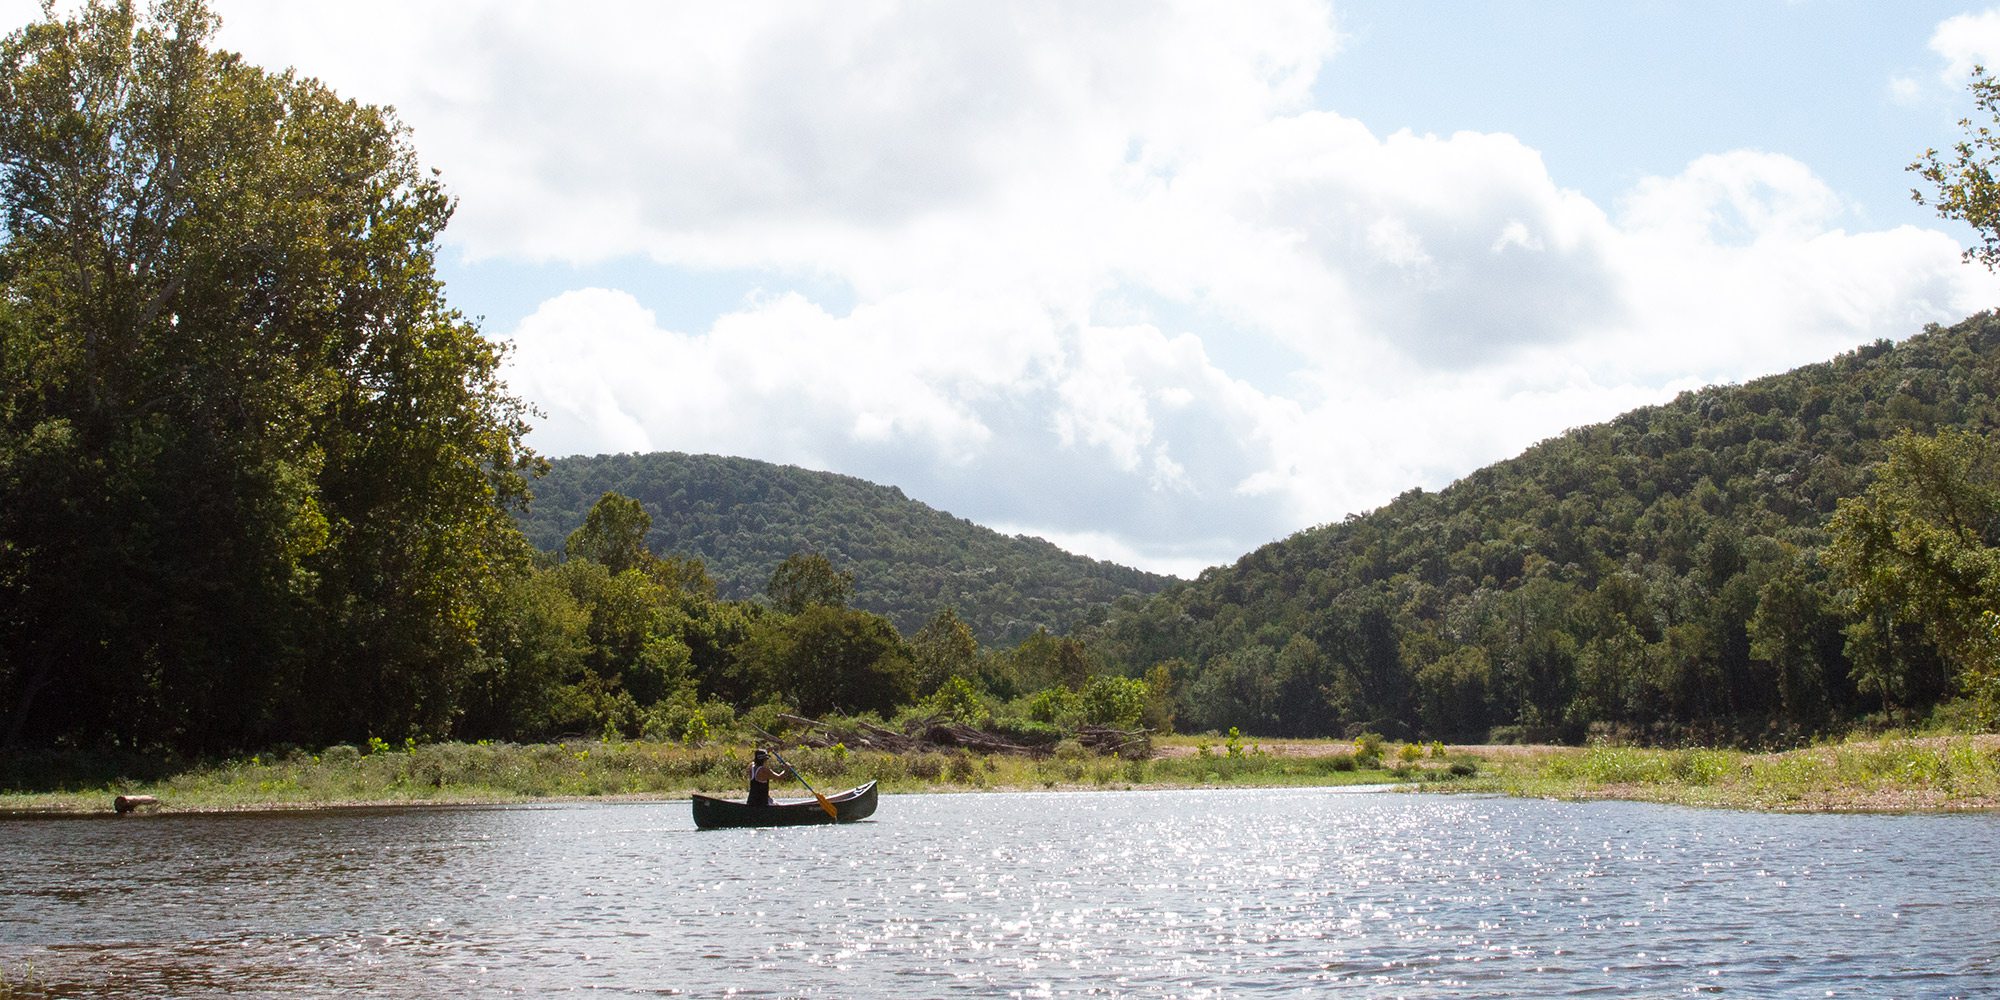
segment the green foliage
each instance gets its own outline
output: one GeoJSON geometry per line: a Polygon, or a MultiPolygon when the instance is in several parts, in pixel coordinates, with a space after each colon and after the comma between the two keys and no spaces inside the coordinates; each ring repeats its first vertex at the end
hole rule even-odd
{"type": "Polygon", "coordinates": [[[0,492],[0,743],[65,740],[217,750],[279,740],[444,734],[453,724],[460,691],[481,664],[480,623],[487,604],[519,570],[527,552],[509,516],[538,462],[521,444],[527,410],[497,379],[502,350],[445,303],[432,263],[452,202],[387,110],[344,101],[314,80],[263,71],[210,47],[217,21],[200,2],[166,2],[141,15],[129,5],[94,2],[13,31],[0,44],[0,492]]]}
{"type": "MultiPolygon", "coordinates": [[[[638,500],[653,518],[646,544],[655,553],[676,553],[705,560],[722,599],[744,600],[764,592],[774,567],[801,549],[819,553],[854,574],[853,606],[890,618],[904,635],[915,636],[940,608],[952,608],[981,644],[1016,645],[1038,628],[1064,633],[1124,598],[1158,593],[1171,579],[1066,553],[1042,539],[1005,536],[916,502],[894,489],[843,476],[737,458],[661,453],[644,455],[581,456],[556,460],[536,487],[536,504],[521,515],[521,525],[535,546],[558,550],[603,492],[615,491],[638,500]]],[[[964,667],[953,667],[919,679],[934,684],[964,667]]]]}
{"type": "Polygon", "coordinates": [[[1146,710],[1148,690],[1146,683],[1138,679],[1107,675],[1101,675],[1091,679],[1079,694],[1078,699],[1084,721],[1090,724],[1130,730],[1137,727],[1146,710]]]}
{"type": "Polygon", "coordinates": [[[917,689],[921,694],[937,691],[948,679],[970,675],[976,670],[979,647],[970,627],[959,618],[954,608],[946,607],[938,611],[911,639],[913,661],[917,689]]]}
{"type": "MultiPolygon", "coordinates": [[[[1096,672],[1130,675],[1171,663],[1176,715],[1183,728],[1223,730],[1232,725],[1265,736],[1349,736],[1367,729],[1399,740],[1573,742],[1594,730],[1657,743],[1789,742],[1851,724],[1885,705],[1917,713],[1985,684],[1975,650],[1981,611],[2000,608],[1966,595],[1982,590],[1993,542],[1904,532],[1934,564],[1908,580],[1956,578],[1968,586],[1925,618],[1899,596],[1887,603],[1907,612],[1867,615],[1841,598],[1856,578],[1837,574],[1830,520],[1843,499],[1862,496],[1891,455],[1898,437],[1990,441],[2000,429],[2000,320],[1982,314],[1950,329],[1931,328],[1898,345],[1879,341],[1823,363],[1741,385],[1707,388],[1551,439],[1436,492],[1411,490],[1379,510],[1301,532],[1140,603],[1130,603],[1084,634],[1096,672]]],[[[1879,507],[1880,538],[1949,495],[1949,478],[1928,477],[1904,507],[1879,507]]],[[[1865,558],[1898,551],[1884,542],[1865,558]]]]}
{"type": "Polygon", "coordinates": [[[845,608],[853,592],[854,574],[837,570],[828,558],[816,552],[799,552],[787,557],[773,573],[764,591],[779,611],[796,616],[810,607],[819,606],[838,609],[845,608]]]}
{"type": "Polygon", "coordinates": [[[1050,722],[1031,718],[997,716],[991,720],[991,731],[1001,737],[1017,743],[1032,746],[1046,746],[1056,744],[1063,736],[1065,731],[1050,722]]]}
{"type": "Polygon", "coordinates": [[[606,492],[590,509],[583,524],[566,538],[563,549],[568,558],[592,560],[617,573],[641,567],[653,555],[646,547],[646,535],[652,520],[637,501],[613,492],[606,492]]]}
{"type": "Polygon", "coordinates": [[[2000,451],[1988,436],[1949,430],[1934,436],[1901,435],[1891,443],[1889,458],[1873,484],[1861,495],[1841,501],[1832,522],[1827,558],[1856,618],[1846,631],[1860,686],[1892,705],[1934,702],[1947,679],[1963,691],[1981,694],[1991,685],[1990,636],[1981,616],[2000,606],[2000,451]],[[1894,645],[1918,633],[1940,657],[1898,656],[1894,645]]]}
{"type": "Polygon", "coordinates": [[[931,695],[926,706],[933,713],[954,721],[969,723],[977,723],[984,713],[984,707],[977,691],[967,679],[959,676],[952,676],[931,695]]]}
{"type": "Polygon", "coordinates": [[[806,715],[820,715],[835,711],[891,714],[913,695],[913,676],[906,646],[887,619],[865,612],[813,604],[794,616],[772,615],[754,624],[739,650],[749,670],[762,680],[768,694],[781,697],[806,715]]]}
{"type": "Polygon", "coordinates": [[[1929,198],[1921,191],[1911,192],[1918,204],[1932,204],[1943,218],[1963,220],[1979,232],[1980,242],[1963,253],[1966,260],[1977,260],[1990,269],[2000,267],[2000,179],[1994,175],[2000,163],[2000,141],[1991,122],[2000,116],[2000,84],[1982,67],[1975,67],[1969,85],[1980,119],[1966,118],[1958,122],[1965,135],[1953,148],[1949,158],[1932,147],[1907,167],[1932,185],[1936,191],[1929,198]]]}
{"type": "Polygon", "coordinates": [[[1172,663],[1157,663],[1147,670],[1144,678],[1145,692],[1140,724],[1156,733],[1173,734],[1176,718],[1175,702],[1178,685],[1176,666],[1185,667],[1184,663],[1177,661],[1172,663]]]}
{"type": "Polygon", "coordinates": [[[1083,710],[1081,701],[1075,692],[1065,686],[1057,685],[1039,691],[1030,698],[1025,713],[1029,719],[1065,730],[1073,730],[1082,719],[1083,710]]]}

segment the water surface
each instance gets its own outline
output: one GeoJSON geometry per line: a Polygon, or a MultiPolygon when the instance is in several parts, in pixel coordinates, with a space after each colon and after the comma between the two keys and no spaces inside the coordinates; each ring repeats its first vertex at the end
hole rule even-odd
{"type": "Polygon", "coordinates": [[[1309,989],[1355,996],[1998,996],[2000,979],[2000,816],[1777,816],[1622,803],[1567,803],[1314,789],[885,796],[873,821],[841,827],[696,832],[686,802],[0,822],[0,969],[83,996],[340,995],[365,990],[376,996],[591,994],[595,996],[1282,996],[1309,989]]]}

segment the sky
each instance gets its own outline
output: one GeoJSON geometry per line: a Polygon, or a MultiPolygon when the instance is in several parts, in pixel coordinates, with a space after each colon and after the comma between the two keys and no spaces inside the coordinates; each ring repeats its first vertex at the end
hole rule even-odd
{"type": "MultiPolygon", "coordinates": [[[[391,106],[459,202],[438,257],[449,300],[510,349],[507,381],[541,412],[529,444],[547,456],[673,450],[739,456],[858,476],[975,522],[1125,564],[1188,577],[1300,530],[1378,507],[1412,487],[1436,489],[1538,441],[1704,385],[1750,380],[1995,306],[2000,280],[1959,257],[1973,232],[1911,201],[1913,158],[1956,139],[1972,65],[2000,61],[2000,8],[1913,1],[1733,0],[1726,2],[987,2],[716,4],[214,0],[224,48],[325,81],[347,98],[391,106]]],[[[0,0],[0,18],[26,23],[37,3],[0,0]]]]}

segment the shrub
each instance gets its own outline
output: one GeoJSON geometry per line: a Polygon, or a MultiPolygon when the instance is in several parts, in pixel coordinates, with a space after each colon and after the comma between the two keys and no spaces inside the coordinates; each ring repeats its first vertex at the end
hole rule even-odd
{"type": "Polygon", "coordinates": [[[1032,720],[1049,724],[1064,730],[1074,730],[1082,717],[1082,704],[1076,693],[1064,686],[1058,685],[1041,690],[1031,697],[1027,709],[1027,715],[1032,720]]]}
{"type": "Polygon", "coordinates": [[[907,770],[912,777],[925,781],[936,781],[944,773],[945,763],[943,756],[935,753],[926,752],[913,755],[907,758],[907,770]]]}
{"type": "Polygon", "coordinates": [[[1027,718],[994,718],[989,727],[991,732],[1015,742],[1035,746],[1044,746],[1054,744],[1062,738],[1062,731],[1051,724],[1027,718]]]}
{"type": "Polygon", "coordinates": [[[1668,771],[1675,780],[1688,784],[1700,786],[1710,785],[1729,771],[1729,756],[1719,751],[1688,749],[1675,752],[1668,762],[1668,771]]]}
{"type": "Polygon", "coordinates": [[[1138,726],[1140,719],[1146,710],[1148,687],[1142,680],[1117,676],[1102,675],[1091,679],[1079,696],[1084,718],[1088,723],[1122,729],[1132,729],[1138,726]]]}
{"type": "Polygon", "coordinates": [[[932,712],[958,722],[975,724],[986,714],[978,692],[969,680],[961,676],[953,675],[930,696],[926,707],[932,712]]]}
{"type": "Polygon", "coordinates": [[[971,754],[961,752],[950,755],[947,767],[947,774],[950,781],[961,784],[969,784],[974,782],[978,775],[977,762],[971,754]]]}

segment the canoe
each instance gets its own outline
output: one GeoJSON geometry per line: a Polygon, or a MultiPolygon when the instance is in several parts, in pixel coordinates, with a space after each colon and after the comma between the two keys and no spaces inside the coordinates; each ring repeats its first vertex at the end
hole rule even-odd
{"type": "MultiPolygon", "coordinates": [[[[774,801],[770,806],[752,807],[745,802],[694,794],[692,798],[693,819],[700,829],[828,824],[834,822],[816,799],[774,801]]],[[[827,797],[835,806],[840,823],[852,822],[873,815],[877,802],[876,782],[870,781],[865,784],[827,797]]]]}

